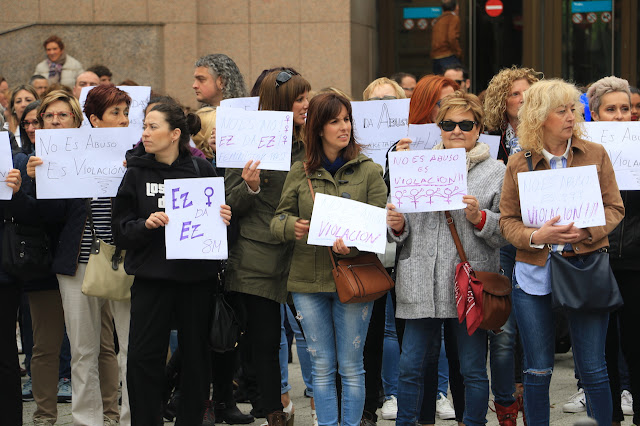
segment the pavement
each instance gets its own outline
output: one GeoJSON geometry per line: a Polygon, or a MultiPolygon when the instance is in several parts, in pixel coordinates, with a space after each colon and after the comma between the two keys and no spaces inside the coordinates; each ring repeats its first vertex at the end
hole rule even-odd
{"type": "MultiPolygon", "coordinates": [[[[551,383],[550,394],[551,407],[550,418],[550,425],[572,425],[579,420],[586,417],[585,413],[570,414],[562,412],[562,406],[572,394],[576,392],[576,382],[574,375],[572,354],[569,352],[565,354],[557,354],[555,358],[555,365],[551,383]]],[[[289,380],[292,387],[291,395],[295,409],[295,423],[299,426],[307,426],[312,424],[309,401],[303,394],[305,388],[301,375],[299,362],[298,362],[295,347],[293,351],[294,357],[293,363],[289,365],[289,380]]],[[[71,404],[58,404],[58,420],[57,425],[72,425],[71,404]]],[[[35,409],[35,402],[25,402],[24,407],[24,425],[32,425],[32,415],[35,409]]],[[[499,425],[493,411],[487,410],[487,424],[491,426],[499,425]]],[[[455,421],[436,419],[436,425],[456,426],[455,421]]],[[[389,426],[394,425],[395,421],[379,420],[377,424],[381,426],[389,426]]],[[[246,413],[252,408],[249,404],[239,404],[240,410],[246,413]]],[[[264,420],[259,418],[252,425],[260,426],[264,420]]],[[[624,424],[632,424],[632,417],[626,417],[624,424]]],[[[175,424],[172,422],[165,422],[165,426],[175,424]]],[[[521,425],[521,418],[518,419],[521,425]]]]}

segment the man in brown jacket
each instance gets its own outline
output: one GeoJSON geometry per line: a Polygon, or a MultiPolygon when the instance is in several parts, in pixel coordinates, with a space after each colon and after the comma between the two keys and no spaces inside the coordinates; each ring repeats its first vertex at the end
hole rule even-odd
{"type": "Polygon", "coordinates": [[[433,28],[432,37],[431,56],[433,59],[433,74],[442,75],[445,69],[457,65],[462,66],[460,59],[462,55],[462,50],[459,43],[460,33],[460,19],[458,15],[459,8],[456,0],[442,0],[442,5],[443,13],[436,22],[433,28]]]}

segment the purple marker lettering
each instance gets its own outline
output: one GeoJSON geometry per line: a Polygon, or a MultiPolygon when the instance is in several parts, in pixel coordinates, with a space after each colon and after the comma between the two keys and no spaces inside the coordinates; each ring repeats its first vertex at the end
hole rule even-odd
{"type": "Polygon", "coordinates": [[[184,234],[187,233],[188,233],[189,229],[189,225],[191,224],[191,221],[186,221],[188,222],[183,222],[182,227],[180,238],[180,241],[187,239],[189,238],[189,236],[184,234]]]}
{"type": "Polygon", "coordinates": [[[179,187],[172,189],[172,206],[174,210],[179,209],[179,208],[176,204],[177,199],[176,197],[176,193],[180,191],[179,187]]]}
{"type": "Polygon", "coordinates": [[[193,202],[187,200],[189,192],[186,192],[180,195],[181,196],[179,197],[183,199],[183,208],[185,208],[189,207],[193,205],[193,202]]]}

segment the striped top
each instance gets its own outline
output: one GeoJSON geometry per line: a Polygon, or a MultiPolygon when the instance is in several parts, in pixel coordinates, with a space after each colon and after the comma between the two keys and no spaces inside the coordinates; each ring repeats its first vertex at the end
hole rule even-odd
{"type": "MultiPolygon", "coordinates": [[[[111,227],[111,198],[96,198],[91,200],[91,212],[97,237],[109,244],[113,244],[113,241],[111,227]]],[[[88,263],[92,240],[90,220],[87,218],[82,239],[79,260],[80,263],[88,263]]]]}

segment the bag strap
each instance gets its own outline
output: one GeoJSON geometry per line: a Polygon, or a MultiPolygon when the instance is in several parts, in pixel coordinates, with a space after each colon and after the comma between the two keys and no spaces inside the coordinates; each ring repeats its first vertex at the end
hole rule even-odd
{"type": "Polygon", "coordinates": [[[454,221],[449,211],[445,211],[445,216],[452,236],[458,252],[461,262],[467,262],[466,255],[458,234],[455,226],[454,221]]]}
{"type": "Polygon", "coordinates": [[[92,215],[91,200],[89,199],[85,199],[85,204],[87,212],[87,217],[89,221],[92,236],[95,240],[96,234],[92,215]]]}
{"type": "Polygon", "coordinates": [[[524,155],[527,162],[528,167],[529,171],[534,171],[532,161],[532,155],[530,151],[526,151],[524,155]]]}
{"type": "Polygon", "coordinates": [[[191,157],[196,173],[197,177],[201,177],[200,169],[198,164],[194,156],[191,157]]]}
{"type": "MultiPolygon", "coordinates": [[[[310,178],[307,176],[307,180],[311,195],[314,202],[315,202],[315,192],[314,192],[310,178]]],[[[333,269],[336,269],[336,265],[333,252],[332,253],[331,247],[327,247],[329,254],[333,267],[333,269]]],[[[308,175],[308,172],[307,163],[304,163],[304,165],[305,173],[308,175]]]]}

